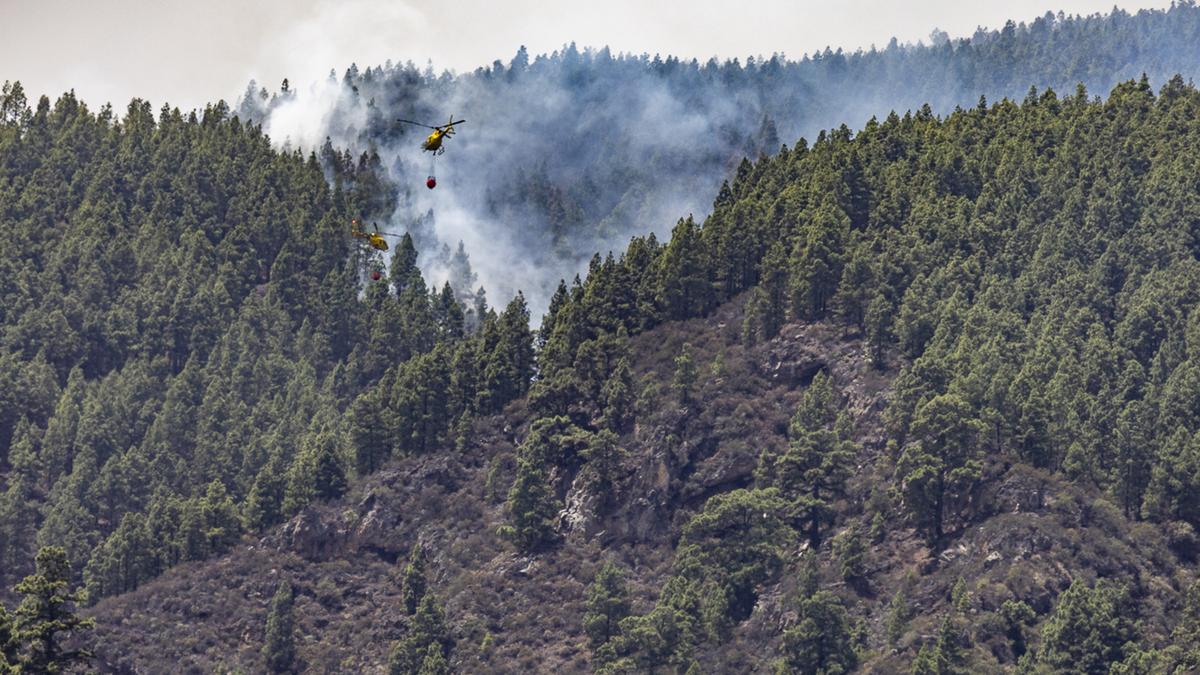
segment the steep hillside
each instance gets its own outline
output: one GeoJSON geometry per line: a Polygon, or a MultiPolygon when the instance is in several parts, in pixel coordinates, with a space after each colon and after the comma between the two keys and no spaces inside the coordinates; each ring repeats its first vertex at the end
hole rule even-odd
{"type": "MultiPolygon", "coordinates": [[[[400,240],[389,269],[381,255],[350,238],[350,219],[389,200],[375,161],[365,154],[330,187],[315,155],[278,153],[255,126],[242,124],[221,104],[189,116],[164,108],[156,119],[146,102],[134,101],[120,119],[107,106],[96,115],[70,94],[29,107],[20,83],[4,83],[0,111],[0,598],[7,600],[14,584],[32,570],[36,548],[58,544],[94,599],[128,590],[178,563],[226,551],[245,532],[262,531],[289,517],[313,499],[339,496],[353,464],[343,439],[345,406],[392,367],[441,346],[440,357],[453,353],[489,375],[481,386],[458,392],[486,412],[521,394],[532,372],[532,348],[528,312],[519,297],[499,316],[483,302],[464,309],[448,288],[428,289],[415,265],[411,239],[400,240]]],[[[364,472],[375,458],[362,456],[364,472]]]]}
{"type": "MultiPolygon", "coordinates": [[[[560,543],[533,555],[516,552],[495,532],[505,523],[504,494],[513,477],[516,443],[528,433],[529,414],[523,401],[477,424],[466,447],[393,462],[334,503],[311,506],[282,526],[212,562],[182,565],[131,593],[104,600],[95,607],[100,665],[117,672],[204,672],[259,669],[268,601],[281,580],[289,580],[297,593],[298,663],[309,672],[387,672],[388,652],[413,624],[403,607],[403,569],[412,545],[419,542],[427,554],[430,589],[443,600],[453,647],[449,661],[453,672],[590,672],[596,667],[583,626],[588,588],[606,560],[624,568],[634,611],[649,611],[671,571],[680,531],[711,496],[753,485],[760,455],[786,448],[788,419],[817,373],[827,374],[854,422],[856,474],[836,506],[841,522],[834,540],[856,532],[862,541],[856,559],[841,548],[820,555],[820,579],[849,607],[859,637],[863,672],[905,672],[920,646],[937,635],[942,617],[952,614],[964,637],[965,659],[988,672],[1012,667],[1024,644],[1037,645],[1037,626],[1016,629],[1022,640],[1014,640],[1002,607],[1017,598],[1043,617],[1075,577],[1136,580],[1147,635],[1169,634],[1163,619],[1193,576],[1154,527],[1130,522],[1095,491],[1073,486],[1047,472],[998,460],[989,463],[970,519],[948,547],[930,546],[894,506],[883,508],[883,521],[870,520],[890,485],[883,419],[896,369],[877,370],[870,364],[861,338],[834,323],[789,323],[769,342],[746,349],[740,342],[743,297],[707,318],[657,328],[631,341],[635,371],[649,392],[640,404],[648,410],[620,441],[626,452],[611,496],[616,508],[604,513],[578,481],[566,489],[555,527],[560,543]],[[655,391],[685,341],[705,371],[701,390],[687,407],[655,391]]],[[[786,547],[783,571],[763,588],[753,612],[723,644],[700,647],[693,655],[705,672],[773,673],[785,630],[794,624],[806,541],[786,547]]]]}
{"type": "MultiPolygon", "coordinates": [[[[829,373],[859,423],[856,436],[865,442],[859,463],[869,467],[882,448],[879,415],[885,405],[890,377],[871,368],[864,357],[861,341],[828,324],[786,326],[786,337],[748,350],[739,345],[740,303],[731,303],[712,317],[656,329],[631,341],[630,350],[637,377],[648,384],[670,377],[673,356],[686,340],[705,371],[705,382],[691,404],[682,406],[669,393],[648,391],[639,404],[648,411],[620,442],[626,451],[611,498],[616,508],[604,512],[580,484],[567,488],[557,526],[563,543],[536,556],[517,553],[495,531],[505,522],[504,495],[513,478],[515,444],[527,435],[529,416],[523,401],[476,424],[467,447],[391,463],[335,503],[310,507],[260,540],[243,544],[221,559],[200,565],[184,565],[133,592],[103,601],[95,607],[103,662],[111,666],[154,671],[179,662],[196,672],[257,667],[268,600],[281,579],[289,579],[297,592],[301,658],[310,669],[383,672],[392,643],[404,635],[409,620],[401,603],[401,570],[414,543],[420,542],[428,555],[431,588],[444,602],[455,645],[450,663],[457,672],[588,672],[590,659],[582,624],[586,588],[606,558],[628,568],[637,606],[648,606],[670,571],[673,547],[683,525],[713,495],[751,484],[759,452],[785,447],[787,423],[802,391],[817,372],[829,373]]],[[[774,631],[758,627],[730,658],[761,657],[774,631]]],[[[779,622],[783,611],[774,607],[775,615],[754,620],[779,622]]]]}
{"type": "Polygon", "coordinates": [[[1040,91],[938,117],[930,108],[830,131],[737,169],[702,222],[681,218],[667,241],[637,236],[621,254],[592,257],[586,278],[558,286],[537,332],[520,294],[499,314],[481,300],[465,308],[453,288],[428,289],[412,236],[398,240],[389,263],[348,237],[348,215],[387,211],[390,190],[376,155],[337,164],[329,187],[319,157],[273,151],[264,135],[216,106],[196,117],[165,110],[157,121],[139,101],[119,120],[107,109],[95,115],[70,96],[28,107],[18,86],[5,85],[0,130],[0,320],[0,529],[5,589],[28,571],[36,548],[64,547],[58,573],[88,591],[102,663],[114,670],[311,670],[691,672],[952,672],[1185,673],[1200,666],[1200,586],[1195,585],[1200,501],[1200,92],[1176,76],[1155,92],[1147,79],[1120,83],[1105,98],[1040,91]]]}

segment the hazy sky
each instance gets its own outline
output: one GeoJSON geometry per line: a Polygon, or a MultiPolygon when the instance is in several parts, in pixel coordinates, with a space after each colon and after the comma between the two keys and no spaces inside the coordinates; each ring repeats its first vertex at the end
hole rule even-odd
{"type": "MultiPolygon", "coordinates": [[[[969,35],[979,26],[998,28],[1006,19],[1031,20],[1048,10],[1087,14],[1111,10],[1114,0],[1007,0],[1003,2],[973,2],[961,0],[829,0],[777,1],[691,0],[687,2],[655,2],[651,0],[604,0],[597,2],[462,0],[261,0],[0,0],[0,80],[20,80],[31,94],[57,94],[72,88],[94,108],[109,100],[120,109],[135,95],[150,100],[156,109],[165,101],[186,109],[220,98],[234,101],[252,77],[274,90],[285,76],[298,86],[355,62],[361,67],[392,61],[433,62],[436,69],[470,70],[498,59],[507,62],[522,43],[534,54],[552,51],[573,40],[581,47],[609,45],[614,51],[661,53],[702,59],[780,53],[795,57],[828,46],[850,48],[884,46],[893,35],[903,42],[926,38],[935,26],[957,37],[969,35]]],[[[1165,7],[1170,0],[1120,2],[1128,12],[1145,7],[1165,7]]]]}

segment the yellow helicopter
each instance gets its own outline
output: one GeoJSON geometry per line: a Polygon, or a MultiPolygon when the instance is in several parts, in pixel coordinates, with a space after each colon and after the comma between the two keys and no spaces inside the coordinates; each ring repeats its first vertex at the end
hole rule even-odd
{"type": "Polygon", "coordinates": [[[384,238],[385,236],[398,237],[403,236],[379,231],[377,225],[373,224],[374,232],[365,232],[359,227],[359,223],[357,219],[352,219],[351,236],[365,240],[371,247],[381,251],[387,251],[389,248],[388,244],[384,238]]]}
{"type": "Polygon", "coordinates": [[[433,131],[425,140],[422,144],[422,150],[433,153],[435,156],[444,153],[443,141],[448,138],[453,136],[455,132],[454,126],[465,122],[465,120],[454,121],[452,114],[449,121],[446,125],[435,126],[404,119],[398,119],[397,121],[432,129],[433,131]]]}

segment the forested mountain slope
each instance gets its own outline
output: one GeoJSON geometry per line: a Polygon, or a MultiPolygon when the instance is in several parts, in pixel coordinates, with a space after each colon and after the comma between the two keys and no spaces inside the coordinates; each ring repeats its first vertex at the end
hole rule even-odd
{"type": "Polygon", "coordinates": [[[464,405],[475,421],[465,422],[452,391],[477,370],[440,358],[455,340],[386,373],[349,406],[341,450],[367,476],[344,500],[314,506],[221,560],[186,567],[96,608],[110,660],[154,665],[162,652],[201,668],[254,665],[268,598],[283,577],[298,589],[297,659],[319,668],[418,670],[423,664],[467,671],[565,670],[747,672],[834,670],[1033,672],[1186,672],[1197,666],[1196,503],[1198,404],[1194,373],[1200,275],[1200,92],[1176,78],[1156,94],[1145,81],[1122,83],[1103,100],[1045,92],[936,117],[928,109],[826,134],[739,169],[702,225],[682,219],[667,242],[636,238],[620,257],[596,258],[585,282],[561,289],[537,337],[537,378],[507,406],[464,405]],[[147,633],[166,635],[169,648],[134,648],[147,633]]]}
{"type": "Polygon", "coordinates": [[[349,219],[386,195],[369,155],[337,176],[331,188],[315,156],[277,153],[256,127],[243,125],[220,104],[186,117],[165,108],[156,121],[146,103],[135,100],[120,119],[106,108],[96,115],[70,95],[29,108],[19,84],[5,84],[0,107],[0,414],[0,596],[32,568],[35,547],[61,544],[94,598],[127,590],[174,564],[226,551],[245,531],[262,531],[288,517],[315,497],[331,498],[345,490],[343,410],[355,396],[402,362],[444,343],[439,355],[473,362],[483,376],[455,391],[488,412],[524,391],[533,366],[529,318],[520,297],[499,317],[482,305],[465,312],[448,289],[427,290],[412,264],[411,240],[401,241],[388,277],[374,283],[370,272],[383,273],[383,260],[350,242],[349,219]]]}
{"type": "Polygon", "coordinates": [[[593,253],[624,247],[630,235],[665,234],[678,216],[707,216],[714,192],[745,155],[752,159],[825,129],[926,105],[939,115],[975,105],[979,99],[1022,98],[1031,86],[1069,92],[1079,83],[1098,93],[1145,73],[1156,88],[1178,73],[1188,80],[1200,76],[1200,8],[1185,1],[1169,9],[1075,17],[1051,14],[955,40],[935,31],[927,46],[890,44],[852,52],[843,50],[707,62],[669,56],[617,54],[569,45],[549,56],[518,52],[511,60],[454,76],[407,64],[359,64],[312,89],[294,84],[284,92],[251,85],[237,108],[243,120],[261,121],[273,140],[316,149],[330,136],[333,146],[376,151],[401,192],[395,210],[372,215],[414,233],[426,273],[439,281],[449,278],[463,296],[475,288],[446,267],[460,239],[491,296],[507,300],[521,288],[539,315],[558,281],[584,269],[593,253]],[[468,120],[435,163],[418,148],[428,130],[405,125],[396,118],[443,124],[450,114],[468,120]],[[428,192],[423,183],[430,172],[438,174],[439,188],[428,192]]]}
{"type": "MultiPolygon", "coordinates": [[[[592,256],[584,279],[557,287],[535,332],[523,295],[496,312],[471,287],[471,269],[417,225],[386,260],[349,237],[350,218],[386,218],[423,205],[402,188],[387,124],[345,132],[366,151],[283,149],[222,103],[189,115],[134,100],[123,113],[90,110],[72,95],[30,104],[18,83],[0,91],[0,603],[9,606],[39,547],[60,545],[100,624],[99,663],[120,669],[312,667],[408,671],[649,670],[769,671],[824,660],[828,670],[1028,669],[1058,672],[1184,672],[1199,665],[1200,591],[1194,591],[1200,482],[1200,315],[1200,94],[1177,76],[1155,93],[1149,78],[1119,83],[1106,98],[1031,90],[1021,103],[991,98],[939,118],[931,106],[830,130],[735,170],[731,182],[714,189],[730,159],[774,144],[718,135],[651,154],[650,165],[674,180],[673,161],[713,171],[681,190],[690,200],[717,193],[709,218],[679,220],[669,238],[634,237],[620,255],[592,256]]],[[[1060,38],[1111,40],[1088,69],[1104,82],[1147,54],[1190,54],[1198,9],[1184,3],[1167,12],[1045,22],[952,45],[775,64],[791,77],[761,91],[783,96],[834,65],[881,63],[945,64],[996,79],[1002,70],[963,65],[1007,58],[1051,71],[1072,48],[1060,38]]],[[[395,99],[423,114],[421,88],[506,80],[509,94],[546,76],[576,84],[671,72],[721,97],[755,89],[775,66],[696,66],[566,51],[558,57],[436,81],[407,69],[352,75],[338,89],[408,82],[395,99]]],[[[576,204],[602,205],[578,224],[606,218],[610,205],[590,191],[564,198],[576,178],[564,163],[534,190],[494,191],[495,223],[524,222],[534,247],[576,204]]],[[[597,147],[623,147],[620,125],[587,127],[597,147]]],[[[762,106],[737,104],[753,115],[733,126],[773,134],[762,106]]],[[[1165,81],[1175,62],[1148,58],[1134,67],[1165,81]]],[[[628,154],[593,163],[620,173],[628,154]]]]}

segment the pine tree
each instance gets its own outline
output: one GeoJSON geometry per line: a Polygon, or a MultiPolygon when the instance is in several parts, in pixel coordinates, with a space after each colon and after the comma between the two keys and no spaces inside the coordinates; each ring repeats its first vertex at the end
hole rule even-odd
{"type": "Polygon", "coordinates": [[[612,492],[623,451],[618,445],[618,437],[611,431],[605,429],[590,435],[589,443],[583,453],[587,463],[587,467],[592,477],[592,487],[601,496],[601,500],[604,506],[610,505],[612,500],[612,492]]]}
{"type": "Polygon", "coordinates": [[[426,593],[423,598],[411,623],[408,633],[394,647],[389,658],[389,672],[393,675],[420,675],[426,663],[433,668],[439,667],[450,650],[451,645],[445,624],[445,617],[441,606],[432,593],[426,593]],[[434,651],[443,658],[430,657],[434,651]]]}
{"type": "Polygon", "coordinates": [[[1124,658],[1126,647],[1135,637],[1134,612],[1125,589],[1103,579],[1090,588],[1083,579],[1078,578],[1060,596],[1054,609],[1041,628],[1042,641],[1038,651],[1037,661],[1059,672],[1093,675],[1107,673],[1112,664],[1124,658]]]}
{"type": "Polygon", "coordinates": [[[318,451],[314,479],[315,494],[319,498],[325,500],[336,499],[346,492],[347,486],[345,471],[338,450],[335,440],[331,434],[318,439],[318,451]]]}
{"type": "Polygon", "coordinates": [[[209,484],[199,505],[207,543],[206,547],[209,552],[219,553],[225,551],[237,541],[241,534],[241,521],[237,508],[223,483],[215,479],[209,484]]]}
{"type": "Polygon", "coordinates": [[[868,352],[871,363],[875,368],[881,370],[886,367],[886,348],[890,341],[893,308],[891,304],[882,293],[877,293],[870,301],[865,311],[863,319],[868,352]]]}
{"type": "Polygon", "coordinates": [[[455,292],[468,293],[473,289],[478,276],[472,271],[468,255],[465,250],[464,242],[460,240],[455,251],[448,262],[450,278],[448,282],[455,292]]]}
{"type": "Polygon", "coordinates": [[[558,505],[547,482],[544,470],[531,459],[523,457],[518,459],[516,478],[508,493],[507,508],[509,523],[500,529],[500,533],[514,543],[521,552],[533,552],[552,538],[558,505]]]}
{"type": "Polygon", "coordinates": [[[1035,621],[1037,616],[1031,607],[1023,601],[1011,600],[1006,600],[1001,607],[999,612],[1007,627],[1006,633],[1011,643],[1013,653],[1019,660],[1027,651],[1027,646],[1024,626],[1035,621]]]}
{"type": "Polygon", "coordinates": [[[490,347],[482,354],[481,377],[479,392],[479,405],[482,412],[492,413],[497,412],[506,404],[527,392],[534,373],[533,337],[529,327],[529,314],[523,295],[518,293],[493,326],[485,327],[484,336],[485,344],[490,343],[490,347]]]}
{"type": "Polygon", "coordinates": [[[474,298],[474,302],[471,308],[470,315],[470,320],[471,332],[475,334],[479,333],[486,324],[496,318],[494,311],[488,306],[486,292],[482,285],[475,291],[474,298]]]}
{"type": "Polygon", "coordinates": [[[438,644],[428,646],[418,671],[418,675],[450,675],[451,671],[445,657],[442,649],[438,644]]]}
{"type": "Polygon", "coordinates": [[[914,616],[914,610],[910,598],[910,588],[912,584],[912,578],[910,577],[904,580],[893,596],[888,605],[885,618],[885,633],[888,644],[896,645],[907,629],[909,621],[914,616]]]}
{"type": "Polygon", "coordinates": [[[937,315],[935,309],[936,293],[932,282],[922,273],[914,280],[905,293],[892,322],[894,332],[899,342],[899,346],[911,358],[915,359],[922,354],[927,344],[933,337],[937,315]]]}
{"type": "Polygon", "coordinates": [[[245,528],[253,532],[260,532],[267,528],[277,524],[282,520],[284,495],[287,483],[287,479],[283,463],[278,454],[272,453],[270,459],[258,473],[244,504],[242,511],[245,528]]]}
{"type": "Polygon", "coordinates": [[[465,330],[465,319],[462,307],[459,303],[449,282],[446,282],[435,302],[436,315],[441,339],[445,341],[453,341],[463,337],[465,330]]]}
{"type": "Polygon", "coordinates": [[[849,220],[841,209],[827,203],[819,208],[805,229],[793,252],[791,266],[793,273],[790,278],[793,312],[795,317],[813,320],[824,317],[829,303],[837,289],[842,273],[842,245],[849,228],[849,220]]]}
{"type": "Polygon", "coordinates": [[[446,356],[446,348],[440,347],[431,352],[415,357],[399,367],[395,378],[391,385],[386,411],[391,419],[384,422],[390,427],[388,433],[393,434],[396,451],[405,455],[426,454],[442,448],[452,422],[453,400],[452,383],[446,356]]]}
{"type": "MultiPolygon", "coordinates": [[[[701,511],[684,526],[677,550],[675,569],[681,571],[704,570],[704,579],[718,586],[727,608],[723,616],[734,621],[741,621],[748,617],[757,600],[757,587],[779,572],[783,563],[783,552],[795,533],[781,518],[788,506],[776,488],[762,489],[738,489],[709,498],[701,511]]],[[[686,596],[690,593],[698,594],[705,589],[696,587],[695,580],[685,573],[677,577],[676,585],[669,582],[659,602],[691,602],[686,596]]]]}
{"type": "Polygon", "coordinates": [[[588,636],[593,650],[600,648],[618,633],[620,622],[630,613],[630,601],[622,570],[608,560],[587,589],[586,610],[583,620],[583,627],[588,636]]]}
{"type": "Polygon", "coordinates": [[[777,336],[784,322],[786,313],[788,285],[787,250],[783,241],[777,241],[766,252],[760,266],[760,286],[761,292],[758,296],[759,307],[756,327],[762,340],[769,340],[777,336]]]}
{"type": "Polygon", "coordinates": [[[853,672],[857,665],[858,659],[854,646],[849,620],[840,600],[831,592],[813,589],[800,589],[806,595],[797,602],[797,622],[783,633],[783,672],[811,675],[833,675],[853,672]]]}
{"type": "Polygon", "coordinates": [[[943,675],[935,647],[925,645],[920,648],[910,670],[911,675],[943,675]]]}
{"type": "Polygon", "coordinates": [[[690,216],[680,220],[672,231],[671,240],[658,259],[656,300],[666,317],[672,319],[685,319],[707,311],[715,299],[714,287],[707,277],[705,268],[706,252],[701,244],[698,227],[690,216]]]}
{"type": "Polygon", "coordinates": [[[674,370],[672,380],[672,387],[679,397],[680,401],[686,404],[691,400],[692,392],[697,381],[698,370],[692,354],[692,348],[690,343],[684,343],[679,354],[674,360],[674,370]]]}
{"type": "Polygon", "coordinates": [[[389,411],[385,408],[382,395],[383,387],[375,387],[356,397],[349,410],[349,433],[351,442],[354,447],[355,469],[360,476],[369,475],[379,468],[391,456],[393,436],[386,417],[389,411]]]}
{"type": "Polygon", "coordinates": [[[0,494],[0,570],[10,570],[13,575],[27,565],[37,527],[37,514],[34,490],[30,479],[15,470],[9,476],[9,483],[6,490],[0,494]]]}
{"type": "Polygon", "coordinates": [[[769,458],[759,470],[760,477],[766,484],[779,487],[784,495],[792,500],[798,518],[802,521],[810,543],[815,548],[821,544],[823,525],[832,521],[831,501],[842,493],[852,467],[855,451],[847,429],[848,418],[838,416],[828,375],[819,372],[805,391],[803,399],[789,426],[789,445],[787,451],[775,459],[769,458]]]}
{"type": "Polygon", "coordinates": [[[415,248],[413,239],[407,231],[402,237],[393,254],[390,262],[389,277],[393,285],[397,299],[403,296],[406,290],[413,284],[414,276],[419,277],[421,273],[417,266],[418,254],[415,248]]]}
{"type": "Polygon", "coordinates": [[[610,430],[618,434],[622,433],[627,429],[634,419],[634,404],[635,400],[633,376],[627,357],[621,356],[602,389],[601,394],[603,401],[602,423],[610,430]]]}
{"type": "MultiPolygon", "coordinates": [[[[1171,633],[1171,642],[1178,647],[1178,654],[1176,658],[1177,668],[1186,671],[1193,671],[1200,667],[1200,583],[1194,582],[1187,589],[1181,614],[1178,622],[1171,633]]],[[[1029,623],[1033,617],[1029,617],[1029,623]]]]}
{"type": "Polygon", "coordinates": [[[751,291],[749,299],[746,304],[742,328],[742,343],[747,349],[755,347],[761,338],[765,338],[763,325],[767,309],[766,308],[767,296],[762,287],[758,286],[751,291]]]}
{"type": "Polygon", "coordinates": [[[772,154],[779,150],[780,142],[775,122],[770,116],[764,114],[762,118],[757,136],[760,154],[772,154]]]}
{"type": "Polygon", "coordinates": [[[874,294],[874,280],[868,257],[869,253],[861,245],[854,248],[843,269],[840,283],[834,300],[842,319],[862,331],[867,325],[866,318],[869,306],[874,294]]]}
{"type": "Polygon", "coordinates": [[[0,603],[0,675],[8,675],[16,672],[18,652],[13,619],[5,607],[0,603]]]}
{"type": "Polygon", "coordinates": [[[311,433],[304,439],[301,451],[289,471],[288,484],[285,492],[283,509],[285,514],[293,514],[315,499],[330,500],[341,496],[347,489],[345,470],[340,457],[336,438],[333,432],[325,430],[315,433],[311,433]]]}
{"type": "Polygon", "coordinates": [[[849,582],[863,578],[866,572],[865,562],[866,550],[860,526],[852,525],[834,539],[833,544],[833,550],[838,562],[842,579],[849,582]]]}
{"type": "Polygon", "coordinates": [[[911,671],[912,675],[955,675],[960,672],[962,658],[960,644],[960,636],[954,626],[952,617],[948,615],[942,621],[936,642],[922,647],[913,663],[911,671]]]}
{"type": "Polygon", "coordinates": [[[561,280],[551,298],[546,312],[543,316],[541,324],[535,339],[535,348],[537,352],[541,353],[556,328],[558,314],[567,303],[569,298],[567,287],[564,280],[561,280]]]}
{"type": "Polygon", "coordinates": [[[213,551],[209,549],[205,523],[198,498],[192,498],[180,501],[178,529],[174,533],[174,548],[180,553],[182,561],[202,560],[213,551]]]}
{"type": "Polygon", "coordinates": [[[119,526],[93,552],[84,570],[83,576],[88,599],[94,601],[106,596],[130,591],[143,581],[152,577],[157,573],[152,544],[144,516],[138,512],[128,512],[121,518],[119,526]]]}
{"type": "Polygon", "coordinates": [[[293,609],[294,597],[290,583],[285,580],[279,584],[270,604],[266,626],[266,636],[263,648],[263,657],[266,669],[273,673],[286,673],[295,671],[295,622],[293,609]]]}
{"type": "Polygon", "coordinates": [[[919,524],[935,542],[941,539],[945,520],[948,515],[955,515],[958,507],[966,498],[982,471],[977,440],[981,427],[969,405],[955,394],[945,394],[934,398],[917,409],[910,432],[917,441],[907,447],[899,460],[897,470],[901,479],[906,505],[919,524]]]}
{"type": "Polygon", "coordinates": [[[406,566],[403,569],[401,593],[406,612],[410,615],[415,614],[426,592],[425,559],[424,551],[419,542],[413,544],[406,566]]]}
{"type": "Polygon", "coordinates": [[[92,651],[86,647],[66,649],[64,644],[67,639],[79,638],[83,632],[94,627],[94,621],[76,616],[73,606],[84,601],[83,592],[70,590],[71,573],[66,551],[59,547],[50,546],[41,548],[37,553],[35,574],[26,577],[13,589],[24,597],[15,612],[13,623],[16,641],[21,645],[19,659],[22,668],[31,672],[61,672],[77,666],[86,666],[92,660],[92,651]]]}

